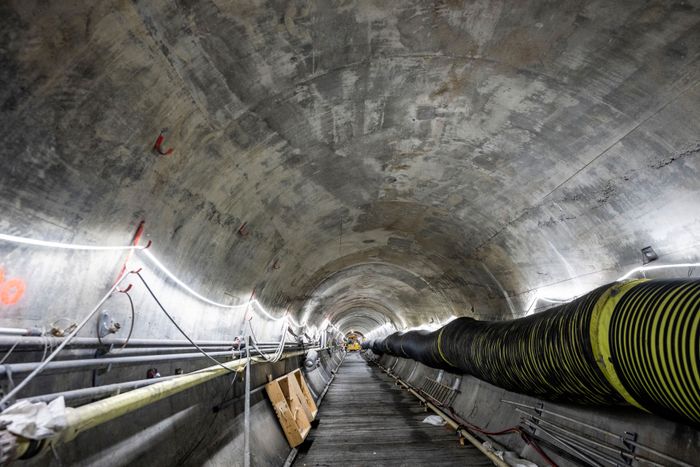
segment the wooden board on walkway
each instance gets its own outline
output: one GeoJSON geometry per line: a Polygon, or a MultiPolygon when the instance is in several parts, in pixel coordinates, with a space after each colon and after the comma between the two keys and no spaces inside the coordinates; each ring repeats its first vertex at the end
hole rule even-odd
{"type": "Polygon", "coordinates": [[[295,447],[302,443],[308,434],[313,421],[318,411],[301,371],[298,369],[266,384],[266,390],[287,439],[291,447],[295,447]]]}

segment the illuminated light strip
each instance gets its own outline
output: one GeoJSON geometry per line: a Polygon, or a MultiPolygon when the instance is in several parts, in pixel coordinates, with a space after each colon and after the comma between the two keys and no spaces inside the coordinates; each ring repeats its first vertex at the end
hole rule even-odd
{"type": "Polygon", "coordinates": [[[127,246],[99,246],[72,244],[38,240],[10,235],[4,234],[0,234],[0,240],[21,244],[25,244],[30,245],[72,250],[87,250],[110,251],[139,250],[144,250],[148,245],[138,246],[133,245],[127,246]]]}
{"type": "MultiPolygon", "coordinates": [[[[253,306],[261,313],[266,316],[273,321],[278,321],[291,318],[286,312],[280,317],[275,317],[271,314],[262,306],[257,299],[254,299],[249,303],[253,306]]],[[[238,305],[239,307],[243,305],[238,305]]]]}
{"type": "Polygon", "coordinates": [[[228,305],[211,300],[199,294],[178,278],[167,268],[149,251],[143,250],[144,255],[148,257],[155,266],[156,266],[174,282],[195,297],[206,303],[222,308],[233,309],[240,308],[244,308],[248,306],[248,304],[242,305],[228,305]]]}
{"type": "MultiPolygon", "coordinates": [[[[252,305],[261,313],[273,321],[279,321],[285,319],[289,319],[297,328],[307,327],[307,321],[302,324],[298,323],[290,314],[286,313],[280,317],[275,317],[271,314],[255,299],[245,304],[235,305],[228,305],[211,300],[198,293],[177,277],[150,252],[146,249],[150,244],[140,246],[136,245],[124,246],[97,246],[74,244],[46,241],[4,234],[0,234],[0,240],[14,243],[38,246],[72,250],[115,251],[142,251],[156,267],[168,276],[171,280],[184,289],[193,296],[204,302],[217,307],[228,309],[244,309],[252,305]]],[[[326,328],[330,326],[338,332],[341,332],[331,323],[326,319],[324,323],[328,323],[326,328]]]]}
{"type": "Polygon", "coordinates": [[[652,270],[664,269],[675,268],[681,268],[688,267],[686,268],[696,267],[700,266],[700,263],[682,263],[678,264],[661,265],[651,266],[643,266],[635,268],[630,271],[623,276],[617,279],[618,282],[628,279],[629,277],[638,272],[644,272],[652,270]]]}
{"type": "MultiPolygon", "coordinates": [[[[156,266],[178,285],[195,297],[206,303],[222,308],[229,309],[246,309],[251,306],[271,320],[274,321],[280,321],[286,319],[299,328],[305,328],[308,324],[308,320],[302,324],[297,322],[290,314],[286,312],[280,317],[276,317],[267,311],[257,299],[251,299],[248,303],[236,305],[228,305],[211,300],[199,294],[178,278],[165,266],[148,250],[141,250],[152,262],[156,266]]],[[[340,333],[336,327],[326,319],[324,322],[329,324],[325,327],[331,327],[340,333]]],[[[315,333],[320,328],[315,328],[315,333]]]]}

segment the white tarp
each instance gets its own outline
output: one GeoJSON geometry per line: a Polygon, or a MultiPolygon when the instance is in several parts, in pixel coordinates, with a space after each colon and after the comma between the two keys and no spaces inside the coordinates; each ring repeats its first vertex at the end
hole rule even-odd
{"type": "Polygon", "coordinates": [[[48,404],[44,402],[33,403],[25,400],[15,403],[0,414],[0,426],[4,426],[10,432],[28,439],[32,439],[37,440],[51,437],[59,433],[66,428],[67,423],[65,402],[63,397],[59,397],[48,404]]]}

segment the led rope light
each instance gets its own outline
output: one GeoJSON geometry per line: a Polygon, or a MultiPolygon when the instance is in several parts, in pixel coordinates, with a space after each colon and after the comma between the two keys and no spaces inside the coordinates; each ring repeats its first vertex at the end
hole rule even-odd
{"type": "Polygon", "coordinates": [[[627,273],[621,277],[616,280],[619,282],[627,279],[637,272],[644,272],[652,270],[688,267],[686,268],[696,267],[700,266],[700,263],[681,263],[677,264],[664,265],[648,266],[643,266],[635,268],[631,270],[627,273]]]}
{"type": "MultiPolygon", "coordinates": [[[[252,303],[237,305],[228,305],[211,300],[198,293],[177,277],[150,252],[146,249],[149,245],[111,246],[100,246],[73,244],[39,240],[11,235],[5,234],[0,234],[0,240],[20,244],[61,249],[72,250],[97,251],[139,251],[146,255],[151,262],[175,283],[193,296],[204,302],[217,307],[229,309],[242,309],[247,307],[252,304],[261,313],[275,322],[286,318],[284,316],[277,318],[272,315],[256,300],[252,300],[252,303]]],[[[294,322],[299,328],[307,324],[301,325],[295,321],[294,322]]]]}
{"type": "Polygon", "coordinates": [[[21,244],[25,244],[30,245],[72,250],[87,250],[110,251],[143,250],[148,246],[98,246],[64,243],[38,240],[27,238],[4,234],[0,234],[0,240],[21,244]]]}
{"type": "Polygon", "coordinates": [[[193,296],[204,302],[221,308],[231,309],[247,307],[247,305],[228,305],[211,300],[199,294],[178,278],[167,268],[149,251],[143,249],[143,254],[148,257],[150,261],[171,279],[171,280],[184,289],[193,296]]]}
{"type": "MultiPolygon", "coordinates": [[[[286,313],[281,317],[274,317],[255,299],[246,304],[236,305],[228,305],[211,300],[198,293],[178,278],[147,249],[148,245],[141,246],[137,245],[123,246],[101,246],[74,244],[39,240],[0,233],[0,240],[20,244],[71,250],[96,251],[140,251],[148,257],[152,263],[170,278],[174,282],[193,296],[204,302],[217,307],[228,309],[235,309],[246,308],[250,305],[256,307],[258,311],[273,321],[278,321],[287,318],[298,328],[307,327],[308,319],[302,324],[298,322],[290,315],[286,313]]],[[[700,263],[680,263],[665,265],[643,266],[634,268],[616,280],[617,282],[624,281],[639,272],[664,269],[689,267],[699,267],[700,263]]],[[[536,295],[532,304],[528,307],[527,314],[539,300],[555,303],[566,303],[577,297],[566,300],[562,299],[552,299],[536,295]]],[[[331,328],[340,333],[336,327],[326,319],[331,328]]],[[[316,333],[319,328],[315,328],[316,333]]]]}

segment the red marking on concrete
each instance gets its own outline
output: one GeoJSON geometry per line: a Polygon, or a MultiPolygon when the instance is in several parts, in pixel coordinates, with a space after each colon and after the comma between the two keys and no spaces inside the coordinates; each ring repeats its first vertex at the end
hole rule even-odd
{"type": "MultiPolygon", "coordinates": [[[[132,239],[131,244],[133,246],[138,246],[139,243],[144,230],[145,220],[141,220],[132,239]]],[[[126,256],[125,260],[121,269],[115,281],[116,284],[126,272],[129,262],[133,254],[133,250],[129,250],[126,256]]],[[[146,248],[150,247],[151,242],[150,239],[146,247],[146,248]]]]}
{"type": "Polygon", "coordinates": [[[172,148],[168,148],[167,150],[163,149],[162,145],[164,141],[164,136],[162,132],[161,133],[157,138],[153,147],[154,151],[161,155],[169,155],[173,153],[174,149],[172,148]]]}
{"type": "Polygon", "coordinates": [[[22,297],[26,289],[26,285],[23,280],[16,278],[5,280],[5,271],[0,267],[0,303],[7,305],[15,305],[22,297]]]}

